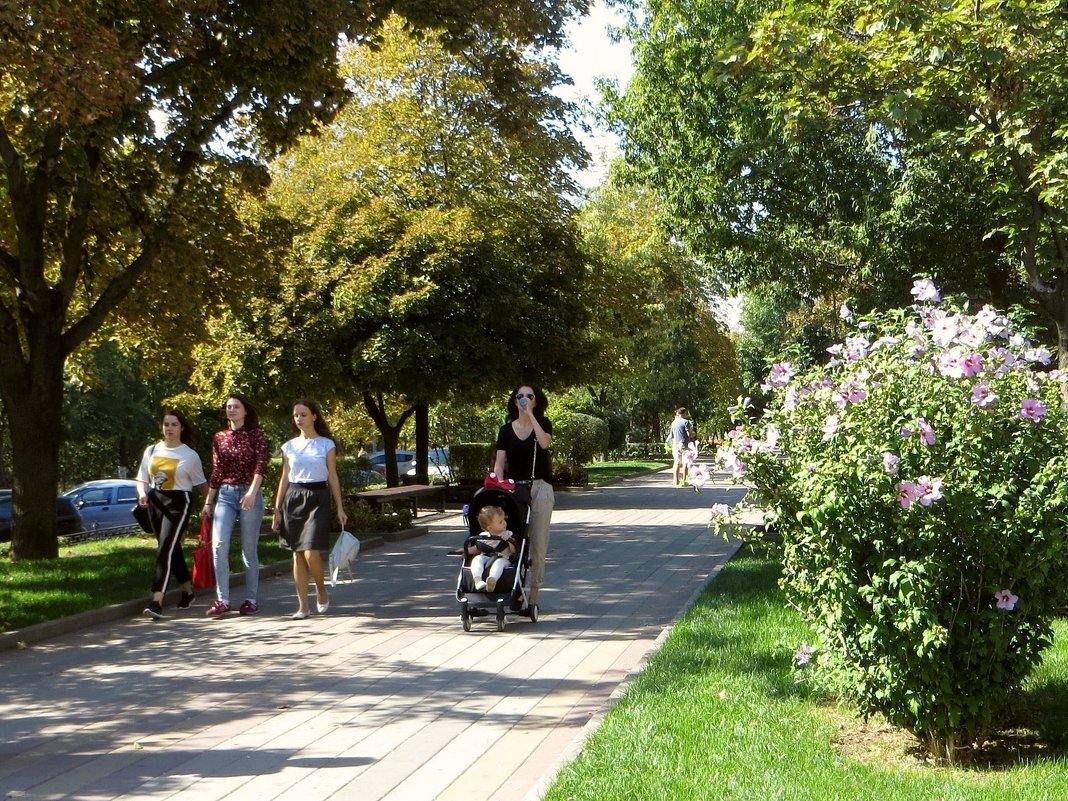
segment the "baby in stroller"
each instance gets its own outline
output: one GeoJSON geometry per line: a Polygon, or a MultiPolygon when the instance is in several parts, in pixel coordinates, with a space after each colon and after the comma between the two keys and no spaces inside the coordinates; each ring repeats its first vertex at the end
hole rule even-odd
{"type": "Polygon", "coordinates": [[[460,605],[461,621],[465,631],[470,632],[473,620],[495,613],[498,631],[505,631],[506,614],[530,608],[530,621],[537,623],[536,608],[528,606],[527,574],[530,564],[525,536],[529,506],[529,487],[518,485],[509,488],[498,483],[493,486],[484,486],[477,491],[465,511],[465,523],[469,532],[461,548],[449,553],[461,557],[455,596],[460,605]]]}
{"type": "Polygon", "coordinates": [[[478,522],[482,529],[477,538],[473,538],[468,541],[467,552],[472,558],[469,565],[474,583],[474,590],[478,592],[494,592],[498,581],[508,567],[514,565],[517,550],[515,540],[511,531],[507,529],[507,517],[502,507],[489,505],[482,508],[478,514],[478,522]]]}

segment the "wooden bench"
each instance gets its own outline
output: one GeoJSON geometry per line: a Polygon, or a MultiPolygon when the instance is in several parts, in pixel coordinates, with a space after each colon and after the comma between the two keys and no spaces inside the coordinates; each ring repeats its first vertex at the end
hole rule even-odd
{"type": "Polygon", "coordinates": [[[441,512],[445,511],[445,485],[426,485],[415,484],[362,491],[348,495],[349,499],[356,501],[365,501],[375,512],[381,512],[384,507],[390,507],[402,504],[409,508],[412,514],[413,518],[417,517],[419,500],[430,498],[433,502],[433,508],[441,512]]]}

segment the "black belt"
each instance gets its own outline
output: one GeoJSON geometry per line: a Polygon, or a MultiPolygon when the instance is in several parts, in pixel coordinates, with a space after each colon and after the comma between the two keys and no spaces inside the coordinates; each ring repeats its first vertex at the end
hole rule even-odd
{"type": "Polygon", "coordinates": [[[328,488],[329,484],[325,481],[318,482],[291,482],[290,486],[301,489],[315,490],[328,488]]]}

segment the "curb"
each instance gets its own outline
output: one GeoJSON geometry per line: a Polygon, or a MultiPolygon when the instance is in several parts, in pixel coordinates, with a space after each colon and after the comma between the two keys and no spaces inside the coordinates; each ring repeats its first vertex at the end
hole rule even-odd
{"type": "MultiPolygon", "coordinates": [[[[142,598],[117,603],[7,632],[0,633],[0,651],[26,648],[31,644],[74,632],[92,626],[141,615],[147,601],[142,598]]],[[[415,538],[427,534],[430,529],[420,526],[399,531],[360,537],[361,551],[377,548],[388,542],[396,542],[415,538]]],[[[292,562],[288,560],[260,564],[261,576],[277,577],[290,572],[292,562]]],[[[165,594],[165,602],[173,606],[179,599],[181,590],[175,589],[165,594]]],[[[244,586],[244,571],[231,574],[231,587],[244,586]]]]}

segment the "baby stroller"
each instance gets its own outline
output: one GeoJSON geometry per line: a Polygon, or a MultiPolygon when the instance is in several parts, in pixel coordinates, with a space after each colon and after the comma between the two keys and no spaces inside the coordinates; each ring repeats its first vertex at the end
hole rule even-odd
{"type": "Polygon", "coordinates": [[[456,594],[461,610],[461,619],[464,631],[470,632],[473,619],[494,613],[498,631],[505,631],[506,614],[529,608],[530,621],[537,622],[536,606],[530,606],[525,585],[529,559],[527,551],[526,529],[529,516],[529,485],[519,484],[512,490],[496,487],[483,487],[475,493],[468,507],[467,520],[470,533],[459,552],[461,559],[456,594]],[[517,551],[514,563],[506,569],[492,591],[474,589],[476,579],[469,568],[473,555],[467,553],[468,545],[478,540],[481,529],[478,519],[479,512],[486,506],[499,506],[504,510],[509,529],[515,537],[517,551]]]}

